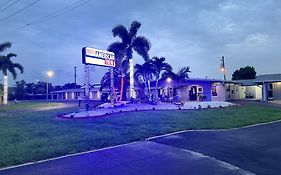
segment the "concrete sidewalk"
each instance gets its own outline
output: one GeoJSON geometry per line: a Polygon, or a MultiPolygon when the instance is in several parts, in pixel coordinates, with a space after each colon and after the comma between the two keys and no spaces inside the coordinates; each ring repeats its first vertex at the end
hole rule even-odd
{"type": "Polygon", "coordinates": [[[131,175],[187,175],[185,174],[211,175],[215,174],[218,175],[223,174],[227,175],[232,174],[251,174],[251,173],[229,164],[202,154],[186,150],[171,146],[148,141],[144,141],[117,147],[80,155],[67,157],[30,165],[4,170],[0,171],[0,175],[110,175],[114,174],[131,175]]]}

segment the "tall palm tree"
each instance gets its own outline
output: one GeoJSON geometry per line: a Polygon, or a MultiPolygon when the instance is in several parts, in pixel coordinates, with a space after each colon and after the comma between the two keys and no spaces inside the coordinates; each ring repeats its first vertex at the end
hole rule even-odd
{"type": "MultiPolygon", "coordinates": [[[[23,72],[23,66],[20,64],[12,62],[11,59],[12,57],[16,57],[18,55],[11,53],[7,54],[9,55],[3,56],[5,55],[0,55],[0,71],[1,69],[4,76],[4,88],[3,103],[6,105],[8,102],[8,73],[9,71],[12,75],[14,80],[16,79],[17,75],[16,69],[15,68],[19,69],[22,74],[23,72]]],[[[2,51],[9,47],[11,47],[11,43],[5,43],[0,45],[0,51],[2,51]],[[2,49],[1,47],[2,45],[2,49]]]]}
{"type": "MultiPolygon", "coordinates": [[[[121,25],[117,25],[117,26],[113,28],[112,32],[114,37],[118,37],[122,40],[112,43],[108,48],[108,50],[114,52],[116,56],[116,69],[118,70],[120,78],[120,94],[124,94],[123,93],[124,89],[124,78],[127,73],[129,68],[130,72],[130,86],[133,86],[134,82],[133,63],[132,56],[133,58],[133,50],[137,53],[141,56],[142,56],[145,61],[149,60],[149,57],[148,52],[150,49],[150,42],[145,37],[141,36],[137,36],[137,33],[140,27],[141,27],[141,23],[137,21],[133,21],[131,24],[130,28],[127,30],[125,26],[121,25]]],[[[133,87],[130,87],[130,95],[133,90],[133,87]]],[[[121,96],[121,101],[122,99],[122,95],[121,96]]]]}
{"type": "Polygon", "coordinates": [[[150,61],[148,61],[141,65],[139,64],[134,65],[136,70],[134,76],[137,81],[139,84],[143,84],[145,88],[146,92],[145,94],[151,99],[151,90],[150,83],[153,79],[155,76],[157,72],[156,68],[152,62],[150,61]]]}
{"type": "Polygon", "coordinates": [[[158,87],[158,83],[160,76],[161,72],[164,71],[171,71],[172,69],[171,65],[170,65],[164,61],[167,59],[164,57],[152,57],[151,61],[154,66],[156,70],[155,77],[156,81],[155,79],[155,95],[156,99],[158,98],[158,94],[157,91],[158,87]]]}

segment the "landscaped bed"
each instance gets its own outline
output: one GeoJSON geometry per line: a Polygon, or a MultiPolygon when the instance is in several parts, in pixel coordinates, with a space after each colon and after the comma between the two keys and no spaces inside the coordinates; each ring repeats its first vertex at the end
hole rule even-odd
{"type": "Polygon", "coordinates": [[[281,119],[281,109],[250,104],[236,107],[217,109],[191,110],[174,110],[148,111],[124,113],[118,113],[101,117],[92,118],[80,120],[67,120],[55,117],[60,113],[70,113],[78,110],[78,107],[52,110],[39,112],[11,113],[1,111],[0,124],[0,167],[3,167],[41,160],[79,152],[101,148],[135,141],[144,140],[150,137],[182,130],[191,129],[215,129],[239,127],[247,125],[272,121],[281,119]]]}
{"type": "Polygon", "coordinates": [[[231,107],[235,106],[236,105],[228,102],[218,101],[210,101],[206,102],[190,102],[174,104],[175,103],[164,103],[160,102],[156,105],[152,104],[140,103],[132,103],[120,102],[114,105],[116,107],[112,108],[110,103],[105,103],[100,105],[96,108],[92,110],[88,111],[82,110],[84,111],[78,111],[67,114],[67,113],[63,114],[60,114],[59,117],[66,118],[83,118],[96,117],[114,114],[121,112],[143,111],[160,110],[192,110],[216,108],[231,107]]]}

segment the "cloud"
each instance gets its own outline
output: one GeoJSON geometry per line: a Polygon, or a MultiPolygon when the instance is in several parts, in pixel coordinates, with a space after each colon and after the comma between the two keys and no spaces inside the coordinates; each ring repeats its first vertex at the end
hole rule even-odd
{"type": "MultiPolygon", "coordinates": [[[[118,24],[124,24],[127,28],[134,19],[142,23],[139,34],[147,37],[152,42],[151,56],[164,56],[176,71],[181,66],[190,66],[192,71],[191,77],[223,78],[219,70],[220,61],[219,57],[225,55],[229,76],[236,69],[246,64],[256,67],[259,73],[278,72],[279,68],[274,65],[280,65],[280,49],[278,48],[281,37],[280,33],[281,23],[279,16],[281,15],[281,2],[277,1],[230,1],[219,0],[207,1],[187,1],[183,0],[171,1],[154,0],[150,1],[146,0],[129,1],[125,0],[92,1],[70,12],[43,23],[33,25],[17,30],[21,26],[77,1],[78,0],[63,0],[59,1],[52,0],[48,1],[42,1],[31,8],[1,23],[0,34],[1,41],[11,41],[14,45],[9,51],[17,53],[16,61],[22,63],[25,67],[25,74],[18,77],[28,81],[45,80],[43,72],[48,69],[56,70],[56,75],[52,80],[54,84],[62,84],[73,81],[73,67],[78,66],[78,81],[82,83],[84,77],[83,66],[81,62],[81,47],[89,46],[106,49],[109,44],[119,39],[112,36],[112,27],[118,24]],[[273,66],[264,66],[265,62],[270,62],[273,66]],[[7,31],[11,34],[6,35],[7,31]]],[[[97,67],[91,70],[91,82],[98,83],[106,69],[97,67]]],[[[25,5],[26,1],[21,1],[18,6],[0,15],[2,17],[25,5]]],[[[142,59],[134,53],[135,63],[143,63],[142,59]]]]}

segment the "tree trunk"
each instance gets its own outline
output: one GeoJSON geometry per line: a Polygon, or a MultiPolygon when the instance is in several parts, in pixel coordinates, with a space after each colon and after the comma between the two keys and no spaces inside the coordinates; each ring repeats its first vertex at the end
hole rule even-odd
{"type": "Polygon", "coordinates": [[[133,60],[132,57],[129,61],[129,69],[130,73],[129,71],[130,79],[130,85],[129,89],[130,87],[129,93],[130,91],[130,99],[133,98],[133,99],[137,97],[136,96],[134,88],[134,69],[133,60]]]}
{"type": "Polygon", "coordinates": [[[149,100],[151,100],[151,90],[150,85],[150,81],[149,78],[147,82],[148,84],[148,92],[149,100]]]}
{"type": "Polygon", "coordinates": [[[4,92],[3,97],[3,104],[6,105],[8,104],[8,76],[6,75],[4,75],[4,90],[3,94],[4,92]]]}
{"type": "Polygon", "coordinates": [[[122,101],[123,94],[124,84],[124,78],[122,75],[121,79],[120,88],[120,100],[118,101],[122,101]]]}
{"type": "Polygon", "coordinates": [[[158,100],[158,78],[156,78],[155,91],[155,99],[158,100]]]}

